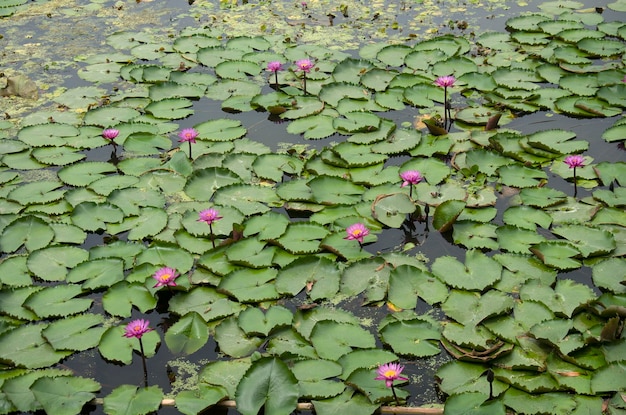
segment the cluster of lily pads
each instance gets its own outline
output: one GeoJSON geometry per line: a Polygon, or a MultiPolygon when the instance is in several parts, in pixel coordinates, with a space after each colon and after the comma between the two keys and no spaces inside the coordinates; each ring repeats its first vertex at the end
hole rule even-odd
{"type": "MultiPolygon", "coordinates": [[[[438,369],[437,378],[450,414],[475,407],[475,413],[593,413],[625,411],[626,354],[622,331],[626,314],[626,226],[625,163],[596,162],[585,154],[591,143],[566,130],[548,130],[527,134],[504,127],[512,118],[541,110],[581,117],[620,116],[626,106],[624,76],[626,23],[604,23],[600,14],[575,13],[576,3],[556,2],[555,13],[531,13],[508,20],[509,33],[483,33],[474,40],[445,35],[413,44],[369,44],[360,49],[358,57],[316,46],[291,44],[276,36],[225,38],[207,28],[188,28],[169,44],[155,43],[144,33],[119,32],[107,39],[119,52],[91,59],[78,75],[101,85],[70,89],[55,98],[58,109],[25,116],[15,138],[1,141],[0,264],[0,413],[42,410],[56,414],[77,414],[102,388],[97,379],[76,376],[59,365],[65,358],[95,350],[107,361],[130,365],[135,351],[151,358],[162,341],[172,353],[195,357],[213,338],[223,358],[202,365],[195,387],[172,395],[180,412],[192,415],[227,398],[236,400],[239,413],[291,414],[300,400],[312,401],[317,414],[372,413],[383,404],[407,400],[408,392],[384,381],[388,369],[399,379],[398,360],[405,364],[446,351],[455,358],[438,369]],[[311,140],[333,137],[339,142],[315,151],[295,147],[276,153],[249,132],[235,116],[205,120],[175,139],[183,124],[207,99],[219,101],[224,112],[266,111],[269,118],[287,121],[287,131],[311,140]],[[466,250],[464,259],[442,254],[428,264],[410,251],[370,252],[367,246],[389,229],[413,229],[429,226],[466,250]],[[426,120],[453,119],[451,131],[419,130],[411,119],[399,126],[386,115],[412,107],[426,120]],[[345,300],[359,298],[365,307],[387,306],[389,312],[369,326],[355,313],[341,307],[345,300]],[[142,324],[162,299],[174,321],[163,334],[142,324]],[[547,171],[585,189],[582,199],[551,187],[547,171]],[[564,273],[581,268],[590,273],[593,287],[569,279],[564,273]],[[443,311],[443,320],[414,311],[419,300],[443,311]],[[281,70],[267,70],[269,62],[304,62],[312,66],[281,70]],[[141,334],[129,332],[128,320],[141,315],[141,334]],[[154,284],[154,274],[167,267],[166,280],[154,284]],[[455,76],[445,89],[435,83],[442,76],[455,76]],[[114,147],[108,162],[93,157],[114,147]],[[567,159],[576,155],[576,174],[567,159]],[[115,94],[103,87],[114,82],[115,94]]],[[[105,413],[141,414],[157,410],[166,394],[160,387],[120,384],[103,399],[105,413]]],[[[598,139],[622,143],[626,125],[621,118],[598,139]]]]}

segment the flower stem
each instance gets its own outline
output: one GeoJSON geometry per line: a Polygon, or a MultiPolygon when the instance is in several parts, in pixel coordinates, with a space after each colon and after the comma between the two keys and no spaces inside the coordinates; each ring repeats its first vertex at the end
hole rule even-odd
{"type": "Polygon", "coordinates": [[[397,405],[399,406],[400,404],[399,400],[396,394],[393,384],[391,386],[391,390],[393,394],[394,399],[397,405]]]}
{"type": "Polygon", "coordinates": [[[189,158],[191,161],[192,157],[192,145],[191,141],[188,141],[189,149],[189,158]]]}
{"type": "Polygon", "coordinates": [[[574,193],[573,197],[576,198],[577,196],[577,185],[576,170],[576,166],[574,166],[573,169],[573,173],[574,189],[574,193]]]}
{"type": "Polygon", "coordinates": [[[444,127],[447,131],[448,130],[447,121],[447,113],[448,109],[447,98],[447,87],[444,87],[444,127]]]}
{"type": "Polygon", "coordinates": [[[305,97],[307,95],[306,84],[306,72],[303,72],[303,89],[305,97]]]}
{"type": "Polygon", "coordinates": [[[275,85],[278,86],[278,73],[277,71],[273,72],[275,73],[275,85]]]}
{"type": "Polygon", "coordinates": [[[212,228],[212,224],[209,224],[211,240],[213,248],[215,248],[216,247],[213,233],[212,228]]]}
{"type": "Polygon", "coordinates": [[[142,340],[141,338],[138,338],[140,346],[142,361],[144,377],[144,381],[145,387],[148,387],[148,379],[147,368],[144,350],[142,340]]]}

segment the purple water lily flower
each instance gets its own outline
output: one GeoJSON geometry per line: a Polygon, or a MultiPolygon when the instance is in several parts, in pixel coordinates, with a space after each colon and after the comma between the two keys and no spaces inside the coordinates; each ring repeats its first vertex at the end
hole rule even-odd
{"type": "Polygon", "coordinates": [[[444,127],[447,131],[449,127],[448,124],[448,119],[451,119],[451,115],[450,106],[448,103],[447,95],[447,91],[448,87],[453,87],[457,79],[451,75],[441,76],[436,79],[434,83],[438,86],[444,88],[444,127]]]}
{"type": "Polygon", "coordinates": [[[156,271],[153,277],[157,282],[154,288],[165,286],[176,286],[175,280],[179,275],[174,268],[167,267],[163,267],[156,271]]]}
{"type": "Polygon", "coordinates": [[[186,128],[181,131],[178,135],[180,139],[179,138],[179,142],[188,142],[189,150],[189,159],[192,159],[192,148],[191,144],[196,142],[195,138],[199,135],[198,131],[193,128],[186,128]]]}
{"type": "Polygon", "coordinates": [[[571,168],[582,167],[584,166],[584,157],[580,155],[569,155],[571,156],[567,156],[564,160],[564,163],[568,165],[570,169],[571,168]]]}
{"type": "Polygon", "coordinates": [[[357,240],[360,246],[362,247],[363,241],[366,236],[370,233],[368,228],[364,224],[360,223],[356,223],[349,226],[346,230],[347,236],[343,239],[350,240],[357,240]]]}
{"type": "Polygon", "coordinates": [[[398,380],[406,381],[409,379],[399,375],[404,371],[404,366],[397,363],[388,363],[379,366],[377,370],[378,375],[374,380],[384,380],[387,387],[393,387],[393,381],[398,380]]]}
{"type": "Polygon", "coordinates": [[[131,338],[136,338],[140,339],[144,334],[153,330],[153,329],[149,328],[149,321],[141,319],[137,319],[132,321],[125,326],[124,333],[124,337],[131,338]]]}
{"type": "Polygon", "coordinates": [[[105,129],[102,133],[102,137],[113,142],[113,141],[119,134],[119,130],[111,128],[107,128],[109,129],[105,129]]]}
{"type": "Polygon", "coordinates": [[[212,224],[216,221],[222,219],[222,216],[219,215],[219,210],[211,208],[203,210],[199,213],[199,217],[198,221],[206,222],[209,226],[212,244],[215,249],[215,241],[213,235],[212,224]]]}
{"type": "Polygon", "coordinates": [[[574,192],[574,199],[577,195],[577,186],[576,167],[584,167],[584,163],[585,161],[583,156],[579,155],[570,155],[564,158],[564,163],[568,165],[570,169],[573,169],[574,192]]]}
{"type": "Polygon", "coordinates": [[[282,63],[279,61],[272,61],[267,63],[267,70],[274,73],[275,79],[275,85],[278,85],[278,72],[282,70],[282,63]]]}

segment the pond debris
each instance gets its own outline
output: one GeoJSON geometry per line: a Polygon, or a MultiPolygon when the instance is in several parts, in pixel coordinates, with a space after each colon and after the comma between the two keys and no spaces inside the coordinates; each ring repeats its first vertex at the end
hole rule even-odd
{"type": "Polygon", "coordinates": [[[0,75],[0,85],[5,85],[0,90],[0,96],[6,97],[15,96],[33,100],[37,100],[39,96],[39,92],[36,83],[24,75],[20,74],[8,77],[2,72],[0,75]]]}

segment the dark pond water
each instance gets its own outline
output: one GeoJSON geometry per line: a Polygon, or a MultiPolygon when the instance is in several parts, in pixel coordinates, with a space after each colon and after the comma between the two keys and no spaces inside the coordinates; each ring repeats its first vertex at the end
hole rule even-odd
{"type": "MultiPolygon", "coordinates": [[[[69,87],[90,85],[75,75],[80,64],[67,59],[77,55],[88,56],[93,50],[108,49],[103,43],[105,35],[122,28],[119,24],[108,26],[106,20],[121,3],[133,30],[147,30],[152,32],[175,33],[187,26],[208,23],[210,16],[194,13],[194,6],[182,0],[103,3],[109,12],[103,13],[92,3],[93,9],[69,2],[51,10],[50,15],[18,16],[22,23],[3,29],[4,59],[13,69],[34,74],[33,67],[43,68],[42,79],[69,87]],[[23,49],[35,48],[38,52],[25,60],[26,52],[15,47],[15,36],[21,36],[23,49]],[[148,16],[148,24],[141,24],[141,16],[148,16]],[[92,30],[97,21],[102,30],[92,30]],[[75,42],[76,37],[82,37],[81,42],[75,42]]],[[[506,19],[525,11],[536,11],[541,2],[499,2],[464,6],[463,2],[448,2],[405,1],[401,2],[375,2],[381,14],[398,23],[398,29],[389,24],[385,32],[387,36],[395,36],[415,25],[425,30],[436,28],[439,32],[471,36],[474,31],[503,30],[506,19]],[[459,24],[468,21],[468,30],[459,30],[459,24]]],[[[202,99],[194,106],[195,114],[180,123],[182,129],[212,118],[232,118],[241,120],[250,138],[265,144],[274,150],[280,148],[282,143],[303,144],[318,149],[343,138],[336,136],[317,141],[303,141],[286,131],[286,125],[272,120],[264,112],[235,114],[225,113],[220,109],[220,102],[202,99]]],[[[589,155],[597,160],[610,161],[623,161],[626,154],[614,144],[607,144],[600,136],[605,129],[614,123],[615,119],[580,120],[560,115],[539,112],[512,120],[506,127],[529,133],[550,128],[572,130],[578,137],[590,141],[589,155]]],[[[465,250],[452,243],[449,235],[426,231],[424,224],[417,224],[413,230],[390,229],[379,235],[377,242],[366,247],[369,252],[387,252],[411,242],[416,245],[410,252],[432,259],[444,255],[463,257],[465,250]]],[[[136,355],[132,366],[115,365],[101,360],[97,350],[73,356],[62,364],[78,375],[97,378],[102,385],[101,396],[105,396],[121,383],[143,385],[143,376],[140,359],[136,355]]],[[[193,376],[194,364],[182,358],[172,355],[163,344],[155,357],[148,359],[149,383],[169,392],[173,381],[179,382],[193,376]]],[[[433,377],[434,371],[448,357],[443,353],[433,359],[407,365],[406,372],[412,380],[410,405],[419,405],[439,402],[433,377]]],[[[343,306],[355,310],[364,318],[378,319],[387,311],[379,308],[360,309],[360,299],[355,299],[343,306]]],[[[193,356],[194,361],[213,360],[218,356],[215,342],[210,339],[208,344],[193,356]]],[[[605,2],[588,0],[584,3],[590,8],[601,7],[606,21],[619,20],[621,15],[606,9],[605,2]]],[[[164,328],[172,323],[167,313],[154,312],[148,315],[152,326],[164,328]]],[[[415,114],[413,109],[384,114],[398,123],[411,122],[415,114]]],[[[548,171],[550,186],[568,192],[571,185],[548,171]]],[[[333,25],[358,24],[349,16],[334,13],[333,25]]],[[[582,268],[566,276],[588,283],[589,269],[582,268]]],[[[108,149],[90,152],[90,158],[108,159],[108,149]]],[[[303,18],[316,25],[324,20],[317,10],[312,16],[303,18]]],[[[215,409],[205,412],[209,414],[235,414],[236,410],[215,409]]],[[[158,413],[166,415],[179,413],[175,408],[164,407],[158,413]]],[[[87,413],[98,415],[104,413],[100,407],[94,405],[87,413]]],[[[102,244],[101,236],[93,235],[88,242],[102,244]]],[[[328,10],[335,10],[334,2],[326,2],[328,10]]],[[[508,202],[502,198],[497,207],[506,207],[508,202]]],[[[364,35],[361,42],[368,43],[371,39],[364,35]]],[[[584,189],[579,189],[583,198],[588,194],[584,189]]],[[[289,2],[289,7],[297,7],[297,2],[289,2]]],[[[28,114],[29,108],[24,108],[21,116],[28,114]]],[[[218,4],[214,3],[215,11],[219,10],[218,4]]],[[[167,296],[160,300],[165,305],[167,296]]],[[[405,160],[398,158],[397,164],[405,160]]]]}

